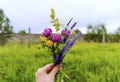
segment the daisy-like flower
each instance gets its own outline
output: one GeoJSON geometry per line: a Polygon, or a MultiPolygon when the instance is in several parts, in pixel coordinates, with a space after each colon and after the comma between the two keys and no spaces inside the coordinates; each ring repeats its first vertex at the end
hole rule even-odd
{"type": "Polygon", "coordinates": [[[45,37],[49,37],[52,33],[52,29],[50,28],[46,28],[43,33],[43,34],[45,37]]]}
{"type": "Polygon", "coordinates": [[[48,40],[46,43],[47,46],[50,47],[54,44],[53,43],[51,40],[48,40]]]}
{"type": "Polygon", "coordinates": [[[40,41],[42,42],[46,42],[47,40],[47,38],[43,36],[40,36],[40,41]]]}
{"type": "Polygon", "coordinates": [[[60,42],[61,40],[61,35],[59,34],[53,34],[52,37],[51,41],[52,40],[54,42],[60,42]]]}

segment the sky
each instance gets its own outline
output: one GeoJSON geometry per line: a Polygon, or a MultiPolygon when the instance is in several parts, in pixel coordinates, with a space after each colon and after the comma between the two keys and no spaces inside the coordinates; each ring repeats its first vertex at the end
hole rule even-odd
{"type": "Polygon", "coordinates": [[[66,25],[68,21],[72,18],[73,18],[73,22],[70,24],[72,24],[75,22],[77,22],[76,29],[80,29],[82,33],[86,33],[87,31],[87,25],[90,24],[94,25],[96,24],[103,23],[106,25],[107,31],[108,33],[112,33],[117,30],[117,29],[120,25],[120,0],[0,0],[0,8],[4,10],[6,16],[10,19],[11,25],[13,25],[14,29],[13,28],[14,32],[18,32],[21,30],[25,30],[27,33],[30,26],[31,30],[31,33],[42,33],[43,29],[45,28],[52,27],[51,23],[50,22],[50,16],[49,18],[51,8],[54,8],[56,15],[59,19],[62,24],[66,25]]]}

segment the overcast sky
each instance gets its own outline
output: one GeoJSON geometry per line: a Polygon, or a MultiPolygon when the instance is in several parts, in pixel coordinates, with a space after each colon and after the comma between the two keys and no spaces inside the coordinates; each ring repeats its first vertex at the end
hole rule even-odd
{"type": "Polygon", "coordinates": [[[14,27],[14,31],[17,32],[19,32],[19,30],[26,30],[28,33],[28,27],[31,27],[31,32],[34,33],[41,33],[42,29],[47,27],[51,27],[50,20],[50,16],[49,18],[50,13],[50,9],[53,8],[55,9],[57,17],[59,18],[62,24],[66,24],[69,20],[69,19],[73,17],[75,19],[72,21],[77,21],[76,29],[77,28],[78,28],[83,32],[81,33],[86,33],[86,28],[88,24],[92,24],[94,25],[98,23],[103,23],[106,25],[108,33],[109,32],[114,32],[120,25],[120,0],[0,0],[0,8],[2,8],[7,16],[10,18],[11,22],[11,23],[14,27]]]}

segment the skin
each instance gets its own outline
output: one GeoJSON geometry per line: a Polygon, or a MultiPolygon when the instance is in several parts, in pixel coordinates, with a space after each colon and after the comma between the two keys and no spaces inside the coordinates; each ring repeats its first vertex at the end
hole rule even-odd
{"type": "Polygon", "coordinates": [[[41,68],[39,68],[35,74],[36,82],[54,82],[55,76],[57,72],[61,69],[61,65],[57,66],[53,66],[55,65],[51,63],[52,64],[47,64],[47,65],[41,68]]]}

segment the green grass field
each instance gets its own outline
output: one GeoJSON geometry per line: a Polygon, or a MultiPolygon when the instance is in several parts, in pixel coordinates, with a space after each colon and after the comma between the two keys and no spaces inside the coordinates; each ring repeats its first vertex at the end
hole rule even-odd
{"type": "MultiPolygon", "coordinates": [[[[63,69],[58,76],[56,82],[63,82],[59,80],[63,80],[65,82],[120,82],[120,45],[119,43],[109,44],[91,43],[81,43],[77,42],[67,54],[66,52],[66,56],[63,62],[63,69]]],[[[44,66],[44,65],[52,62],[52,57],[47,51],[47,50],[41,48],[40,50],[38,49],[36,44],[31,45],[31,48],[28,48],[27,45],[12,44],[8,44],[4,47],[0,46],[0,82],[35,82],[35,73],[38,68],[44,66]]]]}

